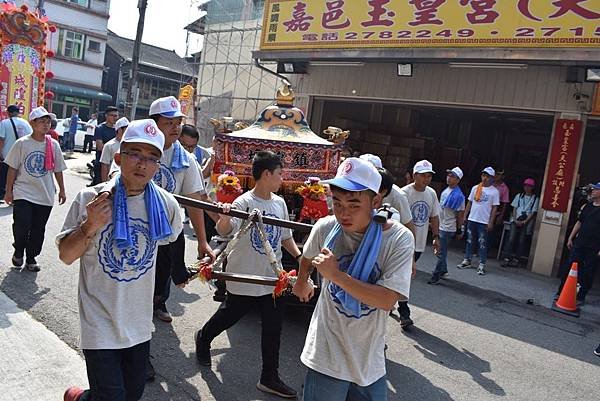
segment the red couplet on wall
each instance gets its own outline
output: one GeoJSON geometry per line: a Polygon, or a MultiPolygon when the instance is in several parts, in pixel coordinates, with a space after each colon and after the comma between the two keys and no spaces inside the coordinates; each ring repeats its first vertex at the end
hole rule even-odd
{"type": "Polygon", "coordinates": [[[549,170],[544,193],[542,208],[546,210],[555,211],[563,213],[567,212],[569,200],[572,189],[577,157],[582,131],[582,122],[579,120],[573,120],[559,119],[556,123],[554,137],[551,146],[549,170]]]}

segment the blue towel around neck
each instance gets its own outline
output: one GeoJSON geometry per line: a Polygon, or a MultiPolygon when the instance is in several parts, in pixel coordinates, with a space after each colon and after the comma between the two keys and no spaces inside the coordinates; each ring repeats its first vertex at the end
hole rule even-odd
{"type": "Polygon", "coordinates": [[[188,153],[177,140],[173,145],[174,149],[173,150],[173,154],[170,167],[173,171],[177,171],[191,167],[190,166],[190,162],[189,158],[188,153]]]}
{"type": "MultiPolygon", "coordinates": [[[[168,237],[172,234],[172,230],[163,200],[158,192],[158,188],[154,182],[150,181],[146,186],[144,194],[144,200],[149,222],[150,236],[153,241],[158,241],[168,237]]],[[[129,225],[129,217],[127,205],[127,197],[126,190],[121,178],[119,173],[115,179],[115,190],[113,202],[114,241],[119,249],[124,249],[132,246],[131,231],[129,225]]]]}
{"type": "Polygon", "coordinates": [[[443,202],[442,207],[451,209],[455,211],[459,211],[463,206],[465,201],[465,197],[460,188],[457,185],[450,193],[443,202]]]}
{"type": "MultiPolygon", "coordinates": [[[[383,229],[382,225],[372,221],[363,237],[346,273],[355,279],[365,282],[367,282],[372,273],[376,263],[382,240],[382,235],[383,229]]],[[[341,305],[344,310],[356,318],[361,316],[362,303],[337,286],[337,291],[332,295],[341,305]]],[[[335,243],[342,231],[341,225],[337,222],[325,240],[325,247],[333,251],[335,243]]]]}
{"type": "Polygon", "coordinates": [[[210,157],[210,152],[209,152],[201,147],[200,146],[196,146],[194,150],[194,154],[196,157],[197,162],[201,165],[203,164],[206,159],[210,157]]]}

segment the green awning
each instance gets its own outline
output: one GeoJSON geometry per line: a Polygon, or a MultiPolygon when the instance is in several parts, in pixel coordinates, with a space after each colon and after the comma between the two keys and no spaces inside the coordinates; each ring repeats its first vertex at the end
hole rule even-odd
{"type": "Polygon", "coordinates": [[[53,82],[46,82],[46,88],[58,94],[69,95],[77,97],[88,98],[96,100],[107,101],[109,102],[112,101],[112,96],[104,92],[87,88],[53,82]]]}

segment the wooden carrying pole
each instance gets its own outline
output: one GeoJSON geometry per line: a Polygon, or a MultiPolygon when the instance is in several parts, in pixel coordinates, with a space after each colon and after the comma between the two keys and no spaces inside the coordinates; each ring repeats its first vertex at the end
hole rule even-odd
{"type": "MultiPolygon", "coordinates": [[[[212,272],[211,277],[212,279],[228,281],[232,281],[244,283],[253,284],[276,286],[278,279],[273,277],[268,277],[252,275],[240,274],[225,272],[212,272]]],[[[220,242],[213,250],[216,258],[223,252],[227,245],[227,242],[220,242]]],[[[201,265],[211,263],[210,257],[204,257],[199,263],[201,265]]],[[[197,277],[196,273],[192,278],[192,279],[197,277]]]]}
{"type": "MultiPolygon", "coordinates": [[[[250,218],[250,213],[241,210],[231,209],[228,213],[224,213],[223,209],[214,204],[185,197],[178,195],[174,195],[175,199],[182,205],[202,209],[206,211],[230,216],[247,220],[250,218]]],[[[311,232],[313,225],[285,220],[275,218],[266,216],[263,216],[262,220],[264,224],[282,227],[302,232],[311,232]]]]}
{"type": "MultiPolygon", "coordinates": [[[[211,272],[212,279],[262,285],[266,285],[275,287],[278,282],[278,278],[225,272],[211,272]]],[[[205,211],[228,215],[246,220],[250,219],[250,213],[234,209],[230,209],[229,213],[224,213],[222,208],[210,203],[196,200],[178,195],[173,195],[181,205],[203,209],[205,211]]],[[[264,224],[283,227],[303,232],[310,232],[313,225],[285,220],[264,216],[262,220],[264,224]]],[[[228,242],[221,242],[213,250],[216,258],[223,252],[228,242]]],[[[208,264],[211,262],[210,257],[205,257],[198,264],[208,264]]],[[[196,274],[191,278],[196,278],[196,274]]]]}

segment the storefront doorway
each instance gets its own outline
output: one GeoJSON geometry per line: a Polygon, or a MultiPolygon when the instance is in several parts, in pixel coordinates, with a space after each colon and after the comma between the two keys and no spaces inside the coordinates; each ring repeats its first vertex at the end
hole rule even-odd
{"type": "MultiPolygon", "coordinates": [[[[505,171],[505,181],[510,189],[510,200],[523,191],[522,184],[526,178],[533,178],[538,184],[537,195],[543,180],[554,120],[553,114],[525,114],[502,111],[480,110],[358,101],[347,101],[328,99],[314,99],[311,114],[311,126],[321,131],[328,126],[336,126],[351,132],[348,144],[355,154],[372,153],[381,157],[385,167],[395,175],[398,185],[404,185],[405,172],[411,169],[415,162],[425,158],[432,162],[437,173],[431,185],[439,194],[445,186],[445,170],[459,165],[466,175],[460,184],[466,195],[472,186],[479,182],[481,170],[488,165],[505,171]]],[[[499,246],[502,230],[499,226],[493,245],[499,246]]],[[[497,255],[497,249],[491,253],[497,255]]]]}

